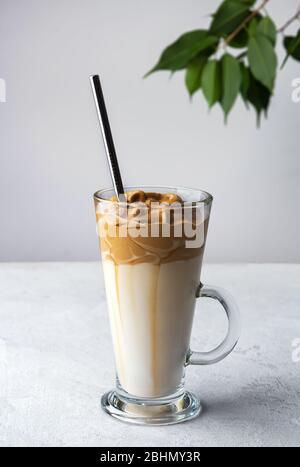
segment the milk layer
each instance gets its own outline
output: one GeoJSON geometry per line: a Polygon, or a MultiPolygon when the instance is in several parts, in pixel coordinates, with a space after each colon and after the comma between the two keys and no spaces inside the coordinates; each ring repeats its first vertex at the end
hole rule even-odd
{"type": "Polygon", "coordinates": [[[188,351],[195,304],[195,297],[196,289],[199,283],[201,260],[199,256],[187,260],[158,264],[145,263],[135,264],[116,264],[110,260],[103,261],[104,275],[118,378],[125,391],[137,397],[161,397],[172,394],[177,390],[180,385],[183,375],[185,359],[188,351]]]}

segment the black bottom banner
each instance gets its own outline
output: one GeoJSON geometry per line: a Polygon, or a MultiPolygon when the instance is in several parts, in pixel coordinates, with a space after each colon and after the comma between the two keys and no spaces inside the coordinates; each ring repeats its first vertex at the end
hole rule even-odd
{"type": "MultiPolygon", "coordinates": [[[[61,449],[51,449],[47,448],[29,448],[7,449],[6,452],[10,461],[30,461],[30,465],[39,465],[46,460],[49,465],[55,466],[59,463],[64,461],[72,465],[97,466],[103,466],[107,463],[111,465],[142,465],[146,466],[151,463],[176,464],[211,465],[212,462],[221,460],[223,464],[226,461],[240,466],[242,461],[255,462],[262,461],[264,456],[268,456],[268,461],[287,462],[289,455],[295,455],[288,450],[282,450],[275,448],[225,447],[227,448],[219,447],[215,448],[211,447],[187,448],[176,447],[168,448],[126,448],[100,447],[82,448],[78,447],[61,449]]],[[[5,454],[4,450],[1,454],[5,454]]]]}

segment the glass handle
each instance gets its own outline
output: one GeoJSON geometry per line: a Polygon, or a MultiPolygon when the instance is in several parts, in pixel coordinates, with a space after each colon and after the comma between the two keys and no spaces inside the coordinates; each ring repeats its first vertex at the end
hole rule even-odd
{"type": "Polygon", "coordinates": [[[228,319],[228,331],[226,336],[222,343],[212,350],[207,352],[203,352],[189,351],[186,364],[199,365],[206,365],[215,363],[223,359],[233,350],[238,340],[240,333],[240,317],[237,305],[234,300],[227,291],[223,290],[224,289],[208,286],[204,286],[200,283],[196,294],[197,298],[208,297],[218,301],[221,304],[225,311],[228,319]]]}

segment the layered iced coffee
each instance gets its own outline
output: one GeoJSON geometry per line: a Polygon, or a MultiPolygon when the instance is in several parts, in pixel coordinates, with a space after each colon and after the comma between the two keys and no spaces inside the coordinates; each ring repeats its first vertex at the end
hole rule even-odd
{"type": "Polygon", "coordinates": [[[192,202],[186,203],[184,199],[175,193],[160,193],[135,190],[127,192],[122,203],[114,197],[96,203],[96,212],[106,291],[111,325],[118,378],[123,390],[139,398],[157,398],[176,393],[180,387],[189,346],[195,303],[196,291],[199,281],[209,214],[192,202]]]}

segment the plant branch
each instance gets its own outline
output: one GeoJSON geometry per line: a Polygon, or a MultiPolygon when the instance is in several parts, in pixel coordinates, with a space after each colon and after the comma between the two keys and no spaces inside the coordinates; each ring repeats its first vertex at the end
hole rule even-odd
{"type": "Polygon", "coordinates": [[[300,6],[299,6],[297,11],[282,27],[278,29],[277,33],[283,33],[288,26],[297,19],[300,19],[300,6]]]}
{"type": "Polygon", "coordinates": [[[270,0],[263,0],[262,4],[256,9],[252,11],[250,15],[231,33],[223,43],[224,47],[226,47],[249,22],[260,12],[270,0]]]}

